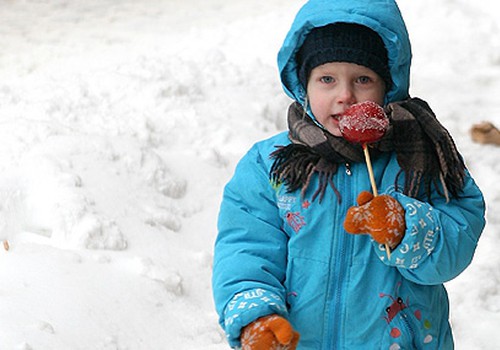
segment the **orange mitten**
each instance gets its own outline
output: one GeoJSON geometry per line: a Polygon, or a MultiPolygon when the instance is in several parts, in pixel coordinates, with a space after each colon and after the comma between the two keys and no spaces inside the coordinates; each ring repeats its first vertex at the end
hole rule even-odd
{"type": "Polygon", "coordinates": [[[283,317],[276,315],[271,315],[260,318],[243,328],[241,338],[242,350],[275,350],[279,349],[286,350],[295,350],[300,336],[298,332],[294,331],[289,322],[283,317]]]}
{"type": "Polygon", "coordinates": [[[377,243],[386,244],[392,249],[396,247],[402,239],[406,228],[405,221],[405,212],[402,206],[396,199],[389,195],[382,195],[374,197],[370,192],[362,191],[357,198],[358,206],[349,207],[344,223],[344,227],[347,232],[353,234],[370,234],[377,243]]]}

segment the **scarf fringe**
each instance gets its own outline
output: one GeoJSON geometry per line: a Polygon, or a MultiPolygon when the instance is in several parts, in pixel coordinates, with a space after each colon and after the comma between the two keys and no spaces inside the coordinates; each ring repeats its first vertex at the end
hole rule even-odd
{"type": "Polygon", "coordinates": [[[319,195],[319,202],[323,200],[328,184],[333,189],[340,203],[341,198],[340,194],[334,185],[332,180],[338,168],[337,164],[324,162],[320,155],[310,150],[307,146],[296,144],[291,144],[286,146],[279,146],[275,151],[271,153],[271,158],[275,159],[270,171],[270,177],[273,184],[283,184],[287,187],[287,192],[293,192],[299,189],[301,190],[301,197],[304,198],[311,181],[313,175],[317,172],[319,184],[312,197],[313,202],[319,195]]]}

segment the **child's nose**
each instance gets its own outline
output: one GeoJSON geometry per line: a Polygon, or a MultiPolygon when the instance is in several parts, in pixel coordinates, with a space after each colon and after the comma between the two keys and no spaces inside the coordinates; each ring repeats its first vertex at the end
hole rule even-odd
{"type": "Polygon", "coordinates": [[[340,104],[345,105],[347,108],[351,105],[356,103],[356,101],[353,89],[348,85],[347,84],[340,87],[337,98],[337,103],[340,104]]]}

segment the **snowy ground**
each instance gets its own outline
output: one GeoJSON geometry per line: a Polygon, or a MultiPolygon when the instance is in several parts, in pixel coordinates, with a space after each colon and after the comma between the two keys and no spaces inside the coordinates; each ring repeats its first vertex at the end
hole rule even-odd
{"type": "MultiPolygon", "coordinates": [[[[147,0],[0,0],[0,239],[9,239],[11,250],[0,250],[0,349],[43,350],[227,349],[213,309],[210,285],[212,252],[220,194],[238,159],[255,142],[285,128],[285,111],[289,102],[279,86],[275,61],[277,51],[301,1],[147,0]]],[[[407,21],[414,48],[412,94],[427,99],[451,132],[488,201],[488,224],[471,268],[448,285],[457,349],[491,349],[500,343],[500,211],[500,147],[474,145],[467,132],[473,123],[488,119],[500,125],[500,23],[497,17],[499,6],[495,0],[483,0],[480,7],[465,0],[400,0],[400,6],[407,21]]]]}

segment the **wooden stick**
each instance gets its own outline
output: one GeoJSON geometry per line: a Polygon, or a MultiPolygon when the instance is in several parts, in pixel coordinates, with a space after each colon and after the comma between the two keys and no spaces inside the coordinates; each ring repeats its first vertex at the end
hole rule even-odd
{"type": "Polygon", "coordinates": [[[366,144],[362,145],[366,162],[368,170],[370,180],[374,197],[378,196],[378,193],[376,185],[372,166],[368,148],[366,144]]]}
{"type": "MultiPolygon", "coordinates": [[[[371,162],[371,159],[369,154],[368,145],[364,144],[362,145],[366,162],[370,180],[374,197],[378,196],[378,191],[376,186],[375,179],[371,162]]],[[[391,257],[390,248],[386,242],[385,244],[385,248],[388,259],[390,260],[391,257]]]]}
{"type": "Polygon", "coordinates": [[[391,258],[390,248],[387,243],[385,243],[385,248],[388,259],[389,261],[391,258]]]}

